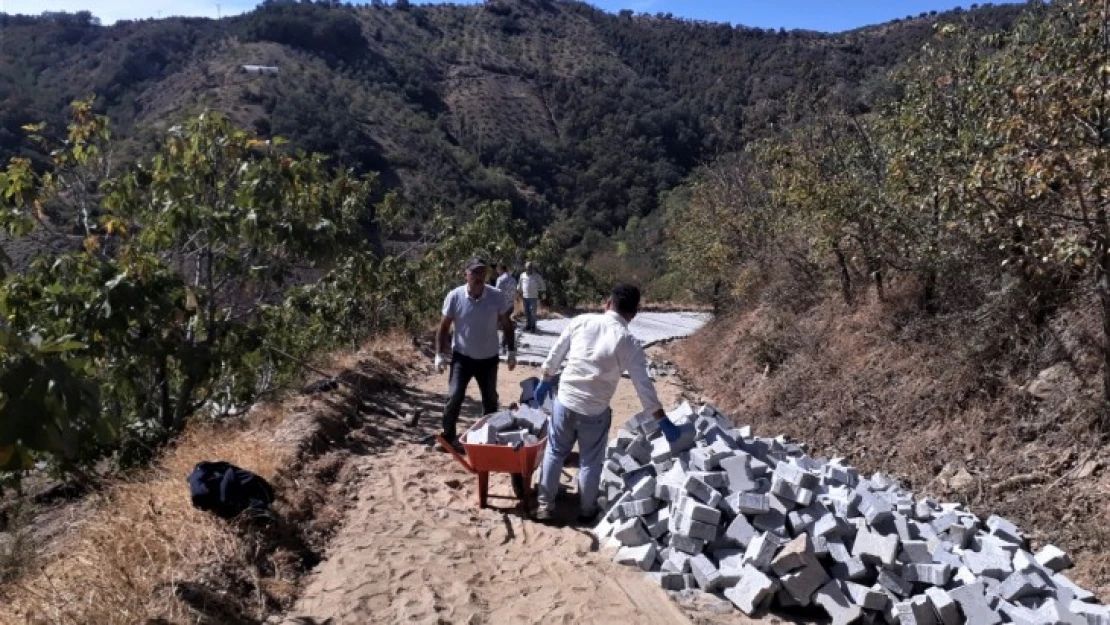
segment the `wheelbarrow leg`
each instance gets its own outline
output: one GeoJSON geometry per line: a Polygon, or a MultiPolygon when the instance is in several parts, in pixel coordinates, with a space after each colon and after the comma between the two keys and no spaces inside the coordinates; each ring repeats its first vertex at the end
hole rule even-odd
{"type": "Polygon", "coordinates": [[[532,489],[531,485],[532,481],[532,473],[529,472],[522,475],[523,486],[522,489],[522,497],[521,499],[524,513],[527,518],[531,518],[531,501],[532,489]]]}
{"type": "Polygon", "coordinates": [[[530,519],[532,518],[531,508],[530,504],[531,498],[531,480],[533,468],[529,466],[528,458],[528,454],[526,450],[522,449],[518,451],[518,456],[520,460],[521,473],[513,475],[514,483],[518,478],[520,482],[520,491],[518,495],[520,498],[524,517],[530,519]]]}
{"type": "Polygon", "coordinates": [[[487,504],[489,476],[489,472],[485,471],[477,471],[478,483],[478,502],[480,508],[485,508],[487,504]]]}

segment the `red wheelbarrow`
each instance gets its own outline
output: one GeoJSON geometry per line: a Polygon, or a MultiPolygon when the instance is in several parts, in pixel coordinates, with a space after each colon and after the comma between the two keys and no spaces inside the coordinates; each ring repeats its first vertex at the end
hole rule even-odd
{"type": "Polygon", "coordinates": [[[466,443],[467,434],[472,430],[482,427],[491,415],[487,415],[478,421],[460,437],[467,456],[460,455],[442,435],[437,435],[437,442],[448,452],[469,472],[477,475],[478,483],[478,506],[484,509],[487,505],[490,472],[512,473],[512,482],[515,495],[521,500],[526,517],[531,515],[530,506],[532,476],[542,460],[547,442],[546,435],[534,444],[522,444],[515,446],[466,443]]]}

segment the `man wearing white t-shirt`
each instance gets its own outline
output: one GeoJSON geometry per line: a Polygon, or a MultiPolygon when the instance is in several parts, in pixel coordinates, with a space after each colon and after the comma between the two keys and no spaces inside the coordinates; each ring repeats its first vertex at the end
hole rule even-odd
{"type": "Polygon", "coordinates": [[[546,286],[542,278],[532,262],[528,261],[525,266],[525,271],[521,275],[518,287],[523,297],[526,320],[524,330],[536,332],[536,318],[540,294],[546,291],[546,286]]]}
{"type": "MultiPolygon", "coordinates": [[[[494,286],[504,294],[509,311],[511,316],[514,305],[517,282],[515,277],[509,271],[508,266],[504,263],[500,263],[498,266],[499,273],[494,286]]],[[[502,351],[506,351],[509,349],[508,340],[508,334],[503,334],[502,351]]]]}

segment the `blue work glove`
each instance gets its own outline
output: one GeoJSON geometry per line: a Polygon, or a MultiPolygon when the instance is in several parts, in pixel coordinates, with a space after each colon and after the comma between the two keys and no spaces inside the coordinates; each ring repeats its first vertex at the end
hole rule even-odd
{"type": "Polygon", "coordinates": [[[553,389],[553,385],[547,380],[542,381],[535,387],[533,395],[537,407],[541,407],[546,399],[551,393],[553,389]]]}
{"type": "Polygon", "coordinates": [[[665,417],[660,420],[660,429],[668,442],[676,442],[681,436],[681,432],[678,426],[677,426],[667,417],[665,417]]]}

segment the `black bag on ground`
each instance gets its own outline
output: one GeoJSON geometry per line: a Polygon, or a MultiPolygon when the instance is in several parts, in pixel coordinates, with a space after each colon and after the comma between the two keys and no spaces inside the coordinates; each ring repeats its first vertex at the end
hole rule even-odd
{"type": "Polygon", "coordinates": [[[259,510],[268,510],[275,497],[273,488],[265,479],[249,471],[223,461],[211,462],[203,461],[197,463],[187,479],[190,488],[192,504],[195,508],[211,512],[225,519],[231,519],[246,509],[259,510]]]}

